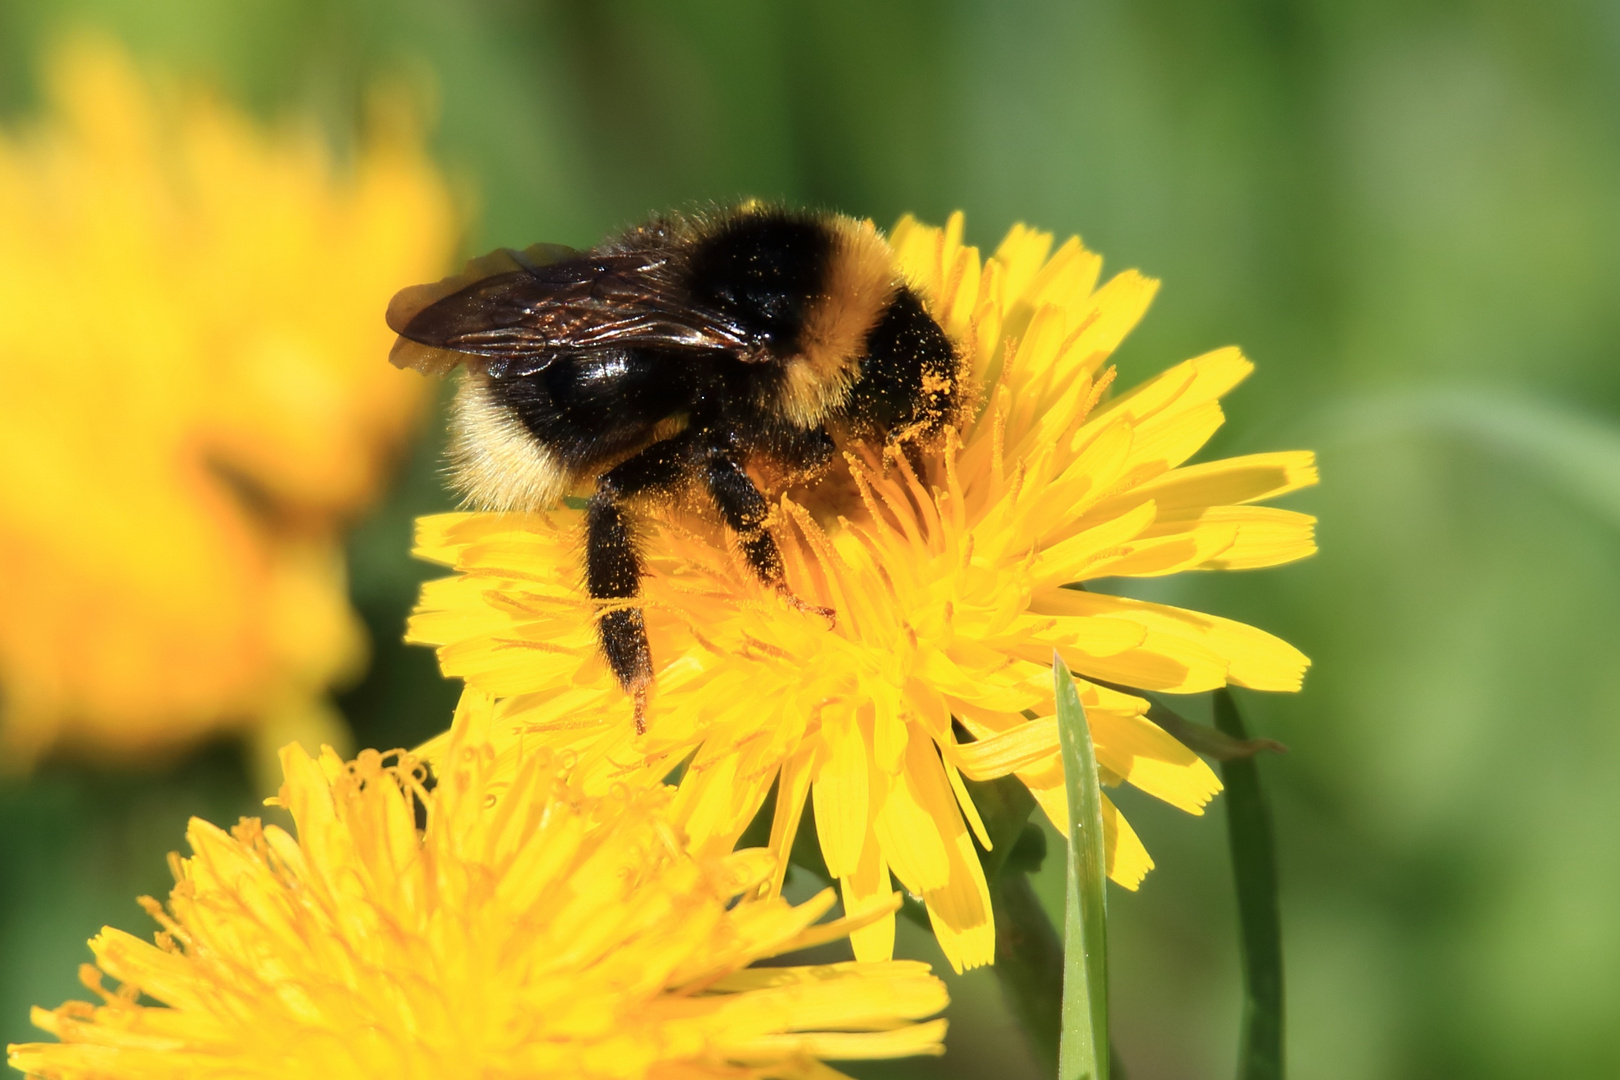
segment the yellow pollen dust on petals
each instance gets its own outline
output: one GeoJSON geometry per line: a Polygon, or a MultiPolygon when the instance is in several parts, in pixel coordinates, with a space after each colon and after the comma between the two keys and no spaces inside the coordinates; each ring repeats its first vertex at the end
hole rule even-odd
{"type": "Polygon", "coordinates": [[[0,472],[0,768],[16,769],[58,746],[122,761],[180,746],[228,726],[270,731],[268,747],[341,724],[324,694],[364,664],[364,631],[348,603],[340,530],[379,496],[395,457],[423,411],[425,385],[383,363],[391,338],[379,315],[398,281],[442,270],[456,227],[451,200],[402,104],[384,96],[351,165],[339,166],[316,130],[270,130],[208,93],[146,79],[118,46],[92,39],[71,42],[49,63],[45,116],[0,138],[0,472]]]}
{"type": "Polygon", "coordinates": [[[429,793],[422,764],[409,754],[311,757],[294,744],[282,752],[286,780],[275,802],[291,813],[297,835],[252,818],[228,832],[194,819],[187,833],[192,856],[172,859],[178,881],[166,905],[143,901],[161,927],[153,943],[109,927],[90,942],[97,964],[84,968],[84,981],[100,1000],[34,1010],[34,1022],[60,1041],[10,1046],[11,1066],[47,1080],[171,1080],[324,1078],[555,1077],[570,1080],[826,1080],[840,1075],[820,1061],[942,1053],[944,986],[923,963],[901,961],[758,967],[753,962],[845,937],[898,906],[892,894],[830,923],[831,889],[798,907],[759,892],[776,863],[763,849],[694,858],[667,816],[670,798],[663,790],[616,787],[601,797],[584,796],[565,782],[569,756],[540,749],[511,764],[491,743],[490,700],[470,691],[458,712],[429,793]]]}
{"type": "MultiPolygon", "coordinates": [[[[1049,664],[1056,649],[1076,674],[1105,784],[1127,784],[1196,815],[1221,787],[1211,768],[1143,715],[1148,703],[1118,686],[1182,695],[1229,685],[1288,692],[1298,688],[1309,661],[1285,641],[1231,620],[1092,590],[1095,579],[1272,566],[1315,551],[1310,516],[1256,504],[1317,482],[1313,455],[1293,451],[1187,464],[1223,420],[1219,400],[1252,370],[1237,349],[1221,349],[1179,364],[1130,392],[1111,396],[1110,354],[1146,310],[1157,284],[1130,270],[1101,282],[1101,260],[1074,238],[1053,250],[1052,236],[1017,225],[988,260],[962,241],[961,215],[939,229],[903,219],[888,238],[901,269],[961,351],[973,400],[940,439],[896,453],[852,445],[840,471],[805,489],[779,493],[771,525],[798,600],[837,611],[835,624],[759,585],[719,528],[678,509],[650,515],[642,599],[657,675],[644,737],[635,735],[629,704],[599,657],[580,567],[581,514],[566,508],[526,515],[448,514],[419,521],[418,554],[457,571],[425,586],[408,638],[437,646],[442,670],[497,698],[497,726],[510,746],[564,748],[578,759],[573,784],[590,793],[621,783],[656,784],[687,758],[673,809],[701,850],[727,851],[776,788],[771,848],[784,857],[808,804],[826,863],[850,906],[890,892],[891,876],[923,899],[945,954],[958,969],[990,962],[995,947],[989,896],[977,849],[989,843],[966,782],[1018,776],[1060,829],[1067,821],[1049,664]]],[[[1134,889],[1153,864],[1137,835],[1105,798],[1109,875],[1134,889]]],[[[852,935],[857,957],[891,956],[894,924],[889,919],[852,935]]]]}

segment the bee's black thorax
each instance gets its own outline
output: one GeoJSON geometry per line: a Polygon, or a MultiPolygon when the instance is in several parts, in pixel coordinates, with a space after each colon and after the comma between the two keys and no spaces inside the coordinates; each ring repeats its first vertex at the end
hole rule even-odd
{"type": "Polygon", "coordinates": [[[755,332],[763,345],[784,356],[800,350],[808,316],[824,293],[835,253],[836,237],[823,221],[786,211],[766,211],[729,218],[697,242],[689,260],[688,281],[694,302],[719,310],[755,332]]]}

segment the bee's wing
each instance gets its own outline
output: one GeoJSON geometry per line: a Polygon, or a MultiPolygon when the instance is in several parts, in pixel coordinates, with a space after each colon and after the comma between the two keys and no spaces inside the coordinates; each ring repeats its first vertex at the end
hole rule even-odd
{"type": "Polygon", "coordinates": [[[549,245],[537,245],[522,252],[503,249],[470,262],[462,274],[433,284],[410,287],[396,294],[388,308],[387,323],[399,336],[390,355],[394,364],[440,374],[460,363],[516,362],[531,369],[545,364],[558,354],[614,346],[739,350],[751,343],[742,327],[716,313],[697,310],[681,301],[668,257],[657,253],[591,255],[549,245]]]}

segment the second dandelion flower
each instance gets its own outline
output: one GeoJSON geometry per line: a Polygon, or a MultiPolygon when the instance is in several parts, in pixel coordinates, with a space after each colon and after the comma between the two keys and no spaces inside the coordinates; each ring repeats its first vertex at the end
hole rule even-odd
{"type": "Polygon", "coordinates": [[[540,751],[509,772],[491,746],[489,701],[469,693],[451,729],[434,791],[424,791],[422,768],[409,755],[309,756],[294,744],[283,752],[285,782],[275,803],[290,813],[297,834],[248,818],[228,832],[196,819],[187,829],[192,855],[170,859],[178,880],[166,904],[142,901],[161,928],[154,942],[108,927],[90,943],[96,960],[83,979],[100,1000],[34,1010],[34,1022],[60,1041],[9,1046],[12,1067],[50,1080],[210,1080],[254,1075],[369,1080],[376,1077],[539,1076],[600,1080],[685,1077],[695,1080],[829,1080],[842,1076],[821,1062],[942,1053],[946,988],[922,963],[749,966],[839,938],[897,904],[896,896],[845,919],[819,921],[835,903],[830,891],[799,906],[756,894],[773,861],[758,849],[702,859],[688,854],[667,815],[668,793],[648,789],[584,798],[567,786],[562,756],[540,751]]]}

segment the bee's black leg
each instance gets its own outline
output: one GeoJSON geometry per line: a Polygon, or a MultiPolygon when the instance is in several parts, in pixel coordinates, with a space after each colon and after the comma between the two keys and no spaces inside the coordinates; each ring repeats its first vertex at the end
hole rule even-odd
{"type": "MultiPolygon", "coordinates": [[[[686,440],[677,438],[656,443],[603,474],[587,506],[586,571],[588,595],[597,600],[628,600],[638,596],[641,562],[624,501],[639,495],[674,490],[685,476],[682,464],[691,450],[686,440]]],[[[637,734],[643,732],[647,691],[654,675],[643,614],[639,608],[625,606],[604,612],[598,620],[598,635],[609,666],[634,703],[637,734]]]]}
{"type": "Polygon", "coordinates": [[[831,621],[834,617],[832,609],[805,604],[792,594],[787,587],[781,553],[766,526],[770,505],[742,466],[732,457],[720,451],[712,451],[704,462],[703,479],[728,527],[737,534],[742,554],[762,582],[773,587],[797,607],[817,613],[831,621]]]}
{"type": "Polygon", "coordinates": [[[769,504],[742,466],[732,458],[720,452],[712,452],[704,462],[703,479],[727,526],[738,535],[743,555],[750,566],[767,585],[780,586],[785,580],[781,554],[765,525],[769,512],[769,504]]]}

